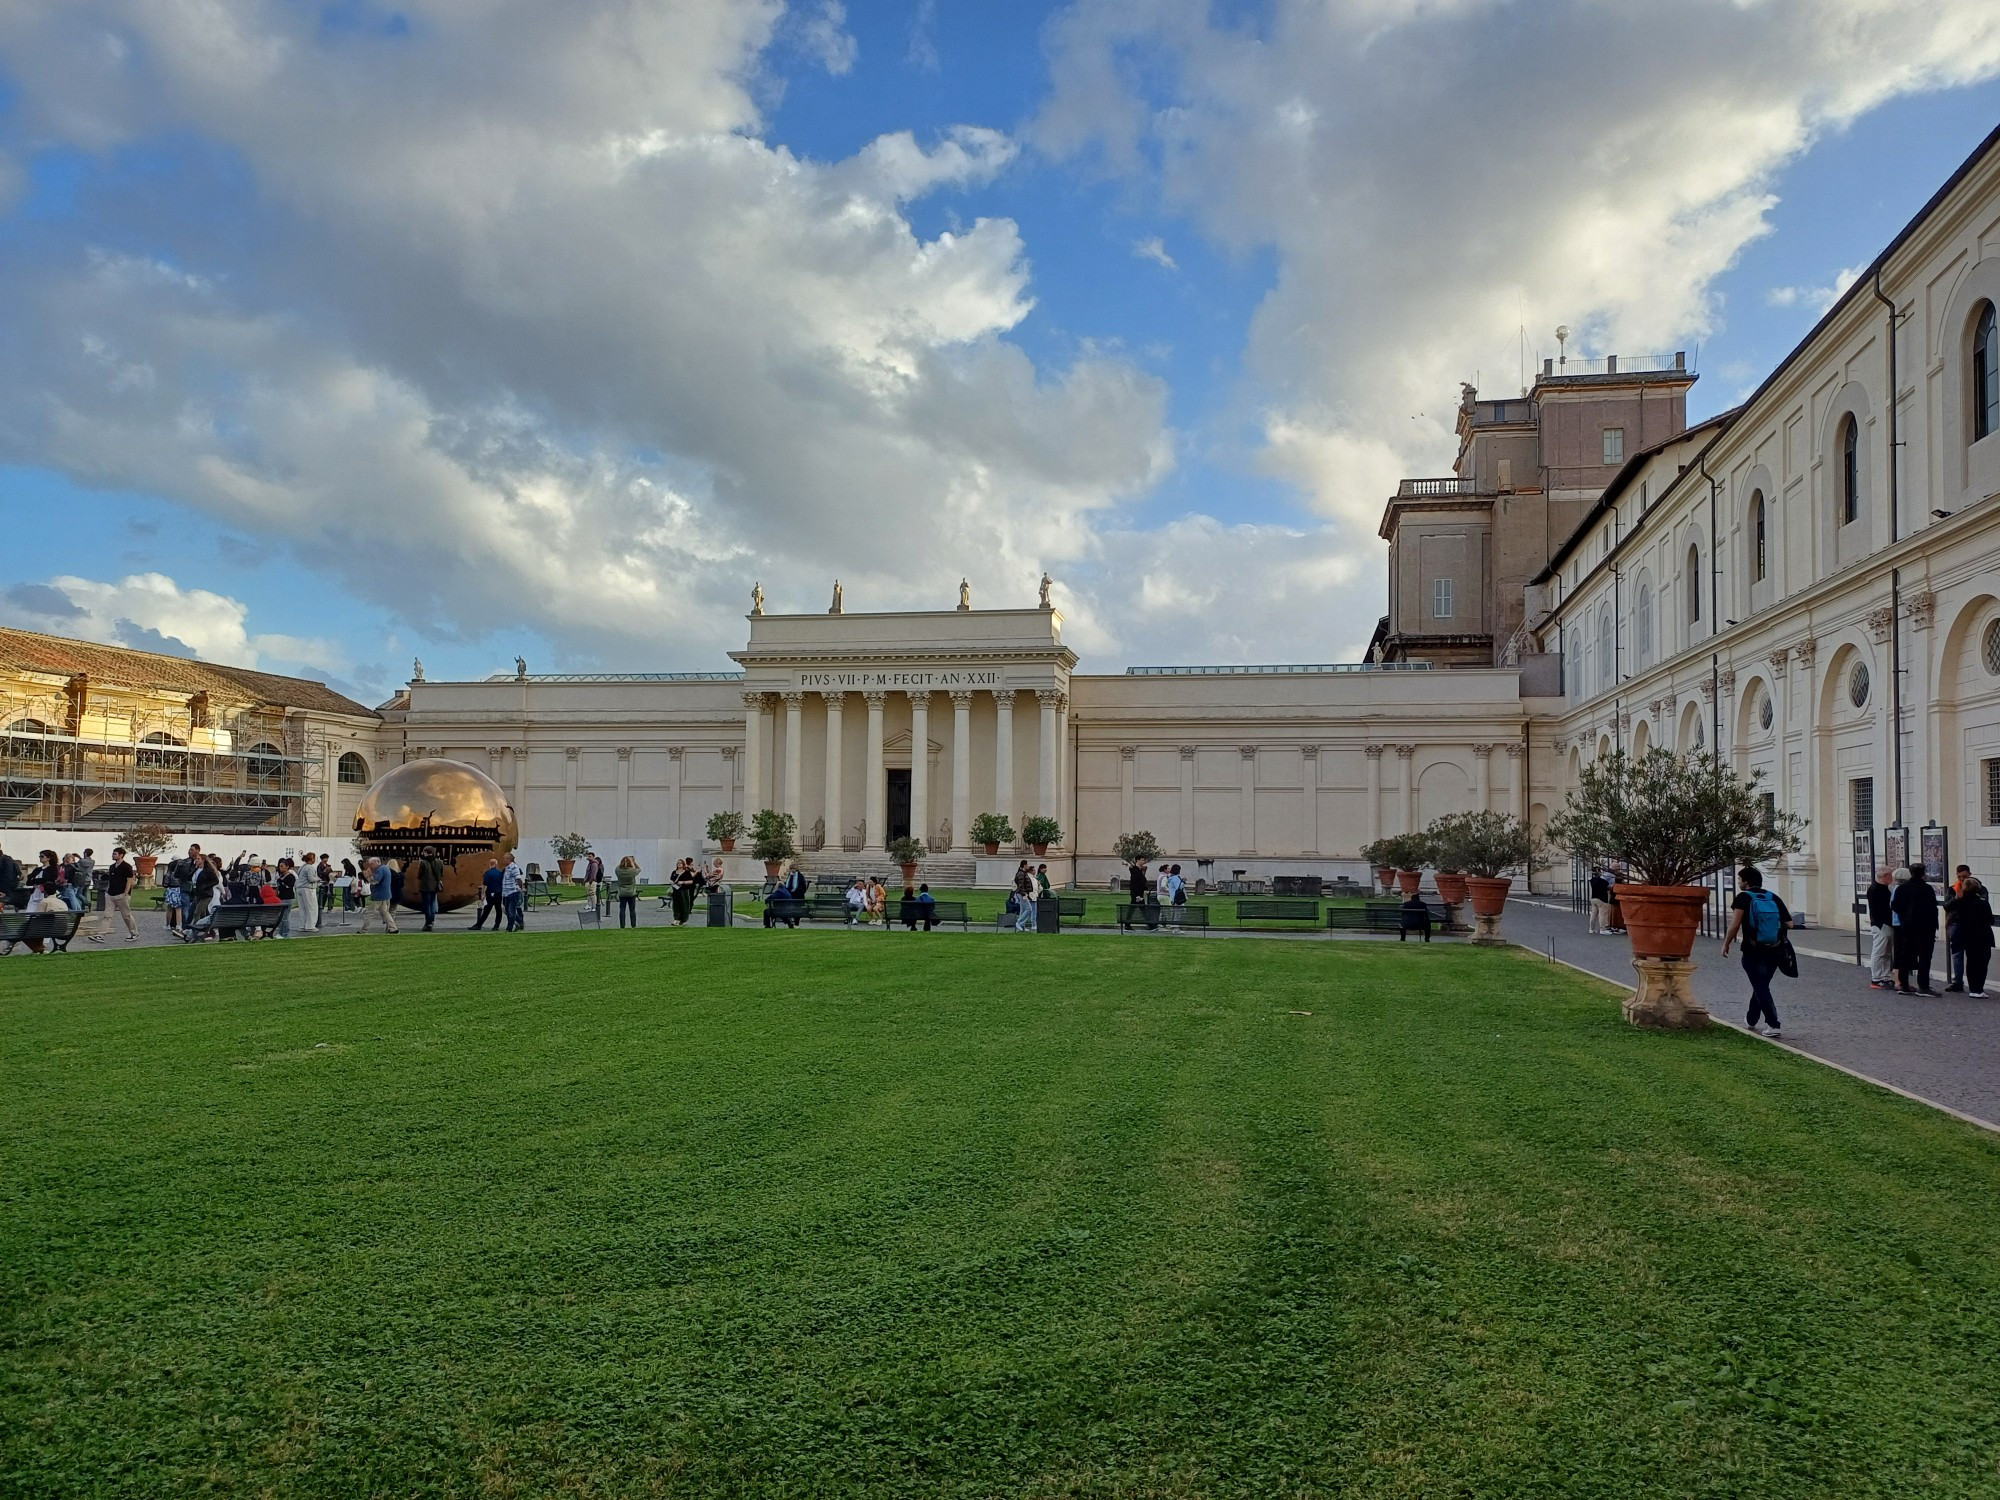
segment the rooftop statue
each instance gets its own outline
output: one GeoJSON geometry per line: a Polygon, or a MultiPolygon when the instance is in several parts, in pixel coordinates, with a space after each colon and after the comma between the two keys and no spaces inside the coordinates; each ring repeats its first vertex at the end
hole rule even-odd
{"type": "Polygon", "coordinates": [[[764,614],[765,597],[760,582],[754,582],[751,592],[753,607],[751,612],[753,616],[760,616],[764,614]]]}

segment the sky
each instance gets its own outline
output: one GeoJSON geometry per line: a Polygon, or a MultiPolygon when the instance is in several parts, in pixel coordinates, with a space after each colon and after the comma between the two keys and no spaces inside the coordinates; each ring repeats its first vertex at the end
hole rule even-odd
{"type": "Polygon", "coordinates": [[[0,623],[303,674],[379,703],[422,661],[431,678],[532,671],[726,670],[756,582],[774,612],[825,610],[837,576],[851,610],[952,607],[963,576],[978,607],[1029,606],[1044,569],[1084,666],[1356,660],[1384,603],[1380,512],[1398,477],[1448,472],[1458,381],[1512,395],[1566,323],[1581,354],[1690,352],[1695,418],[1740,401],[2000,119],[2000,9],[1987,0],[1009,0],[401,0],[0,0],[0,623]]]}

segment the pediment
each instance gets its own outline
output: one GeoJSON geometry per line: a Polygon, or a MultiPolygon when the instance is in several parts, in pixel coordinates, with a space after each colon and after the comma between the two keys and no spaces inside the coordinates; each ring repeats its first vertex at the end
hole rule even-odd
{"type": "MultiPolygon", "coordinates": [[[[912,743],[912,731],[905,729],[886,736],[884,740],[884,755],[910,755],[912,743]]],[[[941,742],[927,737],[927,753],[932,756],[941,755],[943,748],[941,742]]]]}

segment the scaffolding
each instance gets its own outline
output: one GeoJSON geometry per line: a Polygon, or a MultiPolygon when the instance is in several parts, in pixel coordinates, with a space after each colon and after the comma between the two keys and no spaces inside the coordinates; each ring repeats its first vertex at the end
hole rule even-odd
{"type": "Polygon", "coordinates": [[[87,682],[79,676],[65,686],[0,692],[0,824],[123,831],[141,823],[160,823],[177,830],[297,833],[317,831],[323,797],[324,736],[279,706],[214,703],[203,693],[180,705],[91,705],[87,682]]]}

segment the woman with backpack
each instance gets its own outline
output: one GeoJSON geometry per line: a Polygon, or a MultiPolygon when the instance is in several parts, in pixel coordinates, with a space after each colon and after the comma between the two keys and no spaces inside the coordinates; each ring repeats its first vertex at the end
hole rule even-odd
{"type": "Polygon", "coordinates": [[[1732,904],[1734,915],[1721,949],[1725,959],[1740,937],[1742,948],[1741,964],[1752,985],[1747,1025],[1752,1033],[1760,1032],[1760,1021],[1768,1021],[1770,1037],[1781,1038],[1780,1024],[1769,983],[1779,970],[1788,942],[1785,934],[1792,924],[1791,915],[1780,897],[1764,889],[1763,876],[1754,866],[1739,870],[1739,891],[1732,904]]]}
{"type": "Polygon", "coordinates": [[[619,926],[637,928],[637,902],[641,877],[641,871],[635,857],[629,854],[621,859],[616,869],[616,890],[619,926]]]}

